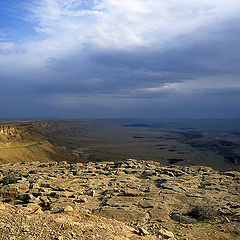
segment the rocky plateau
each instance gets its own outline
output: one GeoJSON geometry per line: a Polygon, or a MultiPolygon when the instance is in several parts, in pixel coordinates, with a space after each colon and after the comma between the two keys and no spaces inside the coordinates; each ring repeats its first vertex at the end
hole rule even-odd
{"type": "Polygon", "coordinates": [[[208,167],[195,166],[191,167],[175,166],[163,166],[159,163],[129,159],[118,163],[110,162],[81,163],[71,164],[65,161],[43,163],[38,161],[32,162],[8,163],[0,166],[0,239],[60,239],[130,239],[167,239],[171,240],[178,239],[186,240],[203,239],[240,239],[240,204],[239,200],[240,178],[240,173],[236,171],[220,172],[208,167]]]}

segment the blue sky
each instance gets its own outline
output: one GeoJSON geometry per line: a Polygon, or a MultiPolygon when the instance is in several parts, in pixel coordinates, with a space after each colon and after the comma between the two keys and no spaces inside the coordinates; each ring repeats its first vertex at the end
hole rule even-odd
{"type": "Polygon", "coordinates": [[[26,37],[34,36],[35,32],[34,29],[34,25],[30,22],[27,21],[27,16],[28,12],[25,8],[24,5],[24,1],[21,1],[21,5],[20,3],[19,5],[20,1],[9,0],[11,1],[0,1],[0,37],[2,41],[7,41],[11,40],[15,42],[21,42],[21,40],[26,40],[26,37]]]}
{"type": "Polygon", "coordinates": [[[239,118],[240,88],[240,50],[239,46],[240,38],[240,2],[233,0],[168,0],[91,0],[27,0],[23,1],[9,0],[0,0],[0,105],[0,117],[39,117],[84,118],[129,117],[178,118],[239,118]]]}

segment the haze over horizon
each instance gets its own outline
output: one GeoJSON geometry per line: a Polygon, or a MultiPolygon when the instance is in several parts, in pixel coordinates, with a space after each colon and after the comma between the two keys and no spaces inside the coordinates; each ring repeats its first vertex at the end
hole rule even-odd
{"type": "Polygon", "coordinates": [[[240,1],[226,0],[199,1],[195,0],[123,0],[119,1],[115,0],[36,0],[10,1],[0,0],[0,118],[156,118],[240,118],[239,106],[240,102],[240,44],[240,1]]]}

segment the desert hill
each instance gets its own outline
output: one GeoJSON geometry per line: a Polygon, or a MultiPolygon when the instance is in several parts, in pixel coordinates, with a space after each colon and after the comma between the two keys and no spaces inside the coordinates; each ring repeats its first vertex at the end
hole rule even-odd
{"type": "Polygon", "coordinates": [[[17,123],[5,124],[0,127],[0,163],[6,163],[10,162],[12,163],[25,161],[23,162],[40,161],[46,162],[51,161],[62,161],[66,159],[70,161],[74,158],[72,154],[64,148],[60,147],[55,144],[53,144],[51,140],[46,137],[40,132],[36,128],[34,123],[29,122],[27,123],[17,123]]]}

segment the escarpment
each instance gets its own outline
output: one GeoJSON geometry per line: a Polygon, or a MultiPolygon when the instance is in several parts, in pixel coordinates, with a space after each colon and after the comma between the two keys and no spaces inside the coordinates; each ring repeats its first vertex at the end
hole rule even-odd
{"type": "Polygon", "coordinates": [[[71,160],[73,157],[70,152],[60,147],[55,145],[34,128],[34,125],[30,123],[23,124],[12,124],[4,125],[0,126],[0,164],[9,162],[10,163],[19,162],[44,161],[42,162],[53,161],[61,161],[66,159],[71,160]]]}
{"type": "Polygon", "coordinates": [[[35,140],[40,137],[38,133],[32,131],[31,127],[32,126],[27,124],[25,125],[21,124],[23,125],[18,124],[20,125],[12,125],[4,126],[0,126],[0,144],[13,143],[20,141],[22,142],[25,141],[30,141],[35,140]]]}

